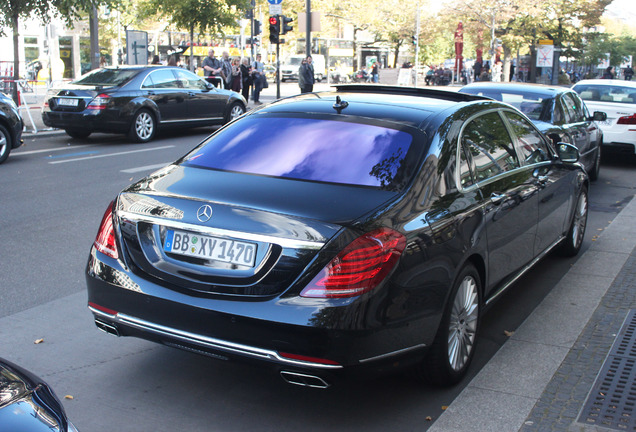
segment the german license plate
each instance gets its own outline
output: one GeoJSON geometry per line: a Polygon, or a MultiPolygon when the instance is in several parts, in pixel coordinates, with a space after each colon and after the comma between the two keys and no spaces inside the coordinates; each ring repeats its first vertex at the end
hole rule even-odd
{"type": "Polygon", "coordinates": [[[78,99],[60,98],[59,98],[57,102],[59,106],[71,106],[75,107],[78,106],[78,99]]]}
{"type": "Polygon", "coordinates": [[[608,118],[605,120],[600,122],[601,125],[606,126],[611,126],[613,122],[613,120],[612,118],[608,118]]]}
{"type": "Polygon", "coordinates": [[[176,254],[210,260],[225,262],[245,266],[253,267],[255,263],[255,259],[257,247],[253,243],[231,240],[176,230],[167,230],[164,246],[164,251],[176,254]]]}

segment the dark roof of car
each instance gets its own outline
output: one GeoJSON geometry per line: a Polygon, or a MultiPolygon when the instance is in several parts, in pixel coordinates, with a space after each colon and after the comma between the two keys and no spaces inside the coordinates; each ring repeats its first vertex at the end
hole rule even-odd
{"type": "Polygon", "coordinates": [[[458,93],[453,91],[374,85],[337,85],[334,90],[321,92],[303,94],[283,99],[259,109],[257,113],[301,113],[332,114],[383,119],[418,127],[427,119],[436,114],[446,110],[454,111],[467,104],[479,101],[492,103],[492,99],[483,97],[458,93]]]}
{"type": "Polygon", "coordinates": [[[458,91],[462,93],[466,90],[470,89],[471,90],[481,89],[486,90],[503,90],[512,93],[525,93],[530,92],[547,96],[553,96],[557,94],[572,91],[569,87],[527,83],[505,82],[474,82],[463,87],[458,91]]]}

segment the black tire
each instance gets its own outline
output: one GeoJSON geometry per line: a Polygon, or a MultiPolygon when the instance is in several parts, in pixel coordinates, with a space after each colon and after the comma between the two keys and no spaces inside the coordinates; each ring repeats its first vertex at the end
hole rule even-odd
{"type": "Polygon", "coordinates": [[[142,109],[136,113],[133,119],[129,133],[129,137],[136,142],[143,143],[147,142],[153,139],[156,133],[157,126],[154,115],[149,111],[145,109],[142,109]]]}
{"type": "Polygon", "coordinates": [[[236,101],[231,104],[226,113],[225,118],[225,123],[227,123],[239,117],[244,114],[246,110],[245,106],[240,102],[236,101]]]}
{"type": "Polygon", "coordinates": [[[11,134],[8,131],[4,126],[0,125],[0,164],[6,161],[13,146],[11,134]]]}
{"type": "Polygon", "coordinates": [[[600,170],[601,158],[601,145],[599,145],[596,152],[594,165],[588,174],[591,181],[595,181],[598,179],[600,170]]]}
{"type": "Polygon", "coordinates": [[[459,272],[450,295],[438,330],[434,341],[426,357],[421,364],[416,367],[416,376],[434,385],[447,386],[458,382],[465,376],[474,355],[481,317],[481,280],[479,274],[473,265],[468,264],[459,272]]]}
{"type": "Polygon", "coordinates": [[[91,135],[92,131],[73,129],[65,129],[65,132],[71,137],[77,139],[83,139],[87,138],[91,135]]]}
{"type": "Polygon", "coordinates": [[[588,214],[588,191],[587,186],[583,186],[577,198],[576,205],[570,226],[566,235],[566,237],[562,242],[559,249],[560,255],[571,257],[577,255],[582,245],[586,227],[588,214]]]}

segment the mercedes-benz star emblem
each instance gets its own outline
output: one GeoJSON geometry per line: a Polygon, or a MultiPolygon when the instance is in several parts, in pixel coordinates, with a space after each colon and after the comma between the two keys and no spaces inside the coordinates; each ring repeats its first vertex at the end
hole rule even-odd
{"type": "Polygon", "coordinates": [[[198,209],[197,213],[197,217],[200,222],[207,222],[212,216],[213,211],[211,206],[209,205],[203,205],[198,209]]]}

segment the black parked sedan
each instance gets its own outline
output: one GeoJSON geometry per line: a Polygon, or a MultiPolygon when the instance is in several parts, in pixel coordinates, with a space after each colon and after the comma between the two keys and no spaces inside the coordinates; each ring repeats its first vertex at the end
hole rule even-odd
{"type": "Polygon", "coordinates": [[[76,428],[67,418],[64,408],[52,389],[40,378],[28,371],[0,357],[0,430],[10,432],[24,431],[35,432],[77,432],[76,428]]]}
{"type": "Polygon", "coordinates": [[[486,307],[531,266],[555,248],[568,255],[576,254],[582,243],[588,212],[588,177],[578,162],[578,150],[568,143],[554,147],[524,115],[508,105],[477,96],[433,90],[356,85],[284,99],[254,111],[216,132],[183,158],[124,189],[107,208],[87,263],[88,302],[97,326],[110,334],[138,337],[222,359],[235,358],[254,359],[275,367],[289,383],[317,387],[328,387],[333,377],[347,371],[384,370],[413,364],[418,375],[443,385],[458,381],[464,374],[473,356],[481,316],[486,307]]]}
{"type": "Polygon", "coordinates": [[[193,127],[222,124],[237,118],[246,111],[247,102],[240,94],[228,90],[218,89],[193,73],[177,67],[149,66],[127,66],[98,69],[59,89],[53,89],[47,93],[42,114],[43,122],[48,126],[63,129],[71,136],[77,138],[86,138],[93,132],[129,134],[130,138],[139,142],[147,142],[154,137],[158,127],[193,127]]]}
{"type": "Polygon", "coordinates": [[[585,104],[576,92],[568,88],[535,84],[511,83],[477,82],[465,86],[458,91],[463,93],[484,96],[508,103],[519,109],[546,135],[552,139],[554,143],[563,142],[573,143],[579,150],[581,161],[588,171],[591,180],[597,180],[600,169],[601,145],[603,141],[603,134],[597,122],[605,120],[606,116],[603,112],[596,112],[591,116],[585,104]]]}
{"type": "Polygon", "coordinates": [[[11,150],[17,148],[23,144],[21,138],[24,126],[23,121],[19,113],[18,108],[12,99],[0,91],[0,163],[6,162],[11,150]]]}

